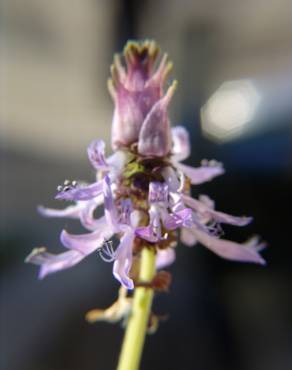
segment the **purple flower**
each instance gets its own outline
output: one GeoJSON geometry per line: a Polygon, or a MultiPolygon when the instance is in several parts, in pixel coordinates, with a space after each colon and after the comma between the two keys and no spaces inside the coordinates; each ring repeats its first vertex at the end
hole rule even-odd
{"type": "Polygon", "coordinates": [[[105,143],[101,140],[94,140],[89,146],[87,151],[88,155],[88,157],[93,167],[97,170],[102,170],[107,171],[109,170],[109,166],[105,157],[105,143]]]}
{"type": "Polygon", "coordinates": [[[215,177],[224,173],[224,170],[222,164],[214,160],[209,161],[203,160],[200,167],[194,168],[179,162],[185,159],[191,154],[189,137],[188,133],[185,128],[181,126],[177,126],[172,129],[172,138],[173,142],[172,155],[172,162],[176,165],[177,169],[182,171],[190,180],[192,185],[197,185],[211,180],[215,177]]]}
{"type": "Polygon", "coordinates": [[[223,224],[238,226],[245,226],[253,220],[249,217],[232,216],[216,210],[214,202],[205,194],[193,199],[190,194],[190,184],[197,185],[211,180],[215,177],[224,173],[222,165],[214,160],[209,161],[203,160],[200,167],[191,167],[181,163],[191,154],[189,136],[185,128],[180,126],[170,129],[167,109],[176,85],[172,84],[164,95],[163,86],[172,65],[164,54],[156,70],[154,66],[158,53],[158,48],[152,40],[141,43],[129,42],[124,50],[125,68],[119,56],[115,56],[110,87],[115,104],[115,109],[112,130],[112,144],[115,151],[109,158],[105,157],[105,143],[101,140],[95,140],[88,146],[88,158],[96,173],[96,181],[91,184],[65,181],[64,186],[59,186],[56,199],[73,201],[74,204],[62,210],[39,207],[39,212],[46,217],[65,217],[79,219],[86,232],[78,235],[62,231],[60,237],[61,242],[68,250],[58,255],[48,253],[45,248],[35,248],[25,261],[40,265],[39,278],[55,272],[72,267],[97,250],[102,259],[107,262],[113,262],[113,276],[127,289],[133,289],[135,285],[135,269],[139,268],[141,245],[156,250],[156,268],[163,268],[174,262],[178,231],[184,244],[190,246],[200,243],[221,257],[231,260],[264,264],[265,262],[259,253],[265,245],[254,238],[242,244],[220,238],[223,224]],[[103,206],[104,216],[95,219],[95,210],[103,206]],[[112,237],[119,240],[117,246],[113,245],[112,237]]]}

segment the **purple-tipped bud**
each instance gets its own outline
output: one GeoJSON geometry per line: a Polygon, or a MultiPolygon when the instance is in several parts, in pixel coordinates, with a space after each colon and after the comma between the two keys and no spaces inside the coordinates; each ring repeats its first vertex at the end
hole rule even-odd
{"type": "Polygon", "coordinates": [[[111,70],[112,78],[109,82],[109,89],[114,101],[115,105],[112,128],[112,145],[113,149],[128,147],[134,143],[138,143],[138,152],[143,155],[148,156],[164,156],[170,152],[171,148],[171,137],[169,121],[167,114],[167,107],[175,89],[175,83],[173,83],[164,96],[163,86],[172,67],[172,63],[169,62],[165,53],[157,68],[153,68],[159,53],[158,45],[153,41],[146,41],[141,43],[135,42],[128,42],[123,53],[125,63],[125,67],[119,55],[116,55],[111,70]]]}

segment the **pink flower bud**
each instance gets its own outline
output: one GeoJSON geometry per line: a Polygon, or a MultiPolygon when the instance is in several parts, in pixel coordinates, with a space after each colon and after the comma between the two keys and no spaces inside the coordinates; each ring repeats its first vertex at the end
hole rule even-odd
{"type": "Polygon", "coordinates": [[[169,153],[171,148],[171,137],[169,121],[167,113],[167,107],[174,92],[175,84],[172,84],[164,96],[163,86],[172,67],[172,63],[169,62],[166,54],[164,54],[157,68],[153,68],[159,53],[158,45],[153,41],[147,41],[140,43],[131,41],[125,46],[123,54],[126,66],[123,65],[120,56],[116,54],[111,70],[112,78],[109,82],[109,90],[113,98],[115,105],[112,127],[112,145],[113,149],[128,147],[134,143],[138,143],[138,152],[143,155],[148,156],[163,156],[169,153]]]}

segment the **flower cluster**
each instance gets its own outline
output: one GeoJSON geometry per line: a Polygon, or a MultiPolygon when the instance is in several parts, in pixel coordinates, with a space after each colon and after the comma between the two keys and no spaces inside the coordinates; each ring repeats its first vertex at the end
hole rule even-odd
{"type": "MultiPolygon", "coordinates": [[[[115,153],[106,159],[104,141],[94,140],[88,147],[88,157],[97,174],[97,179],[94,183],[87,185],[76,182],[66,182],[58,188],[56,199],[72,201],[76,203],[62,210],[39,207],[41,215],[52,217],[66,217],[79,219],[81,223],[88,232],[80,235],[71,234],[63,230],[60,237],[62,244],[69,250],[57,255],[48,253],[45,248],[37,248],[27,257],[27,261],[40,266],[40,279],[51,273],[74,266],[90,254],[98,250],[105,261],[113,262],[113,274],[123,287],[130,291],[138,284],[136,272],[142,248],[153,248],[156,254],[156,266],[158,270],[172,263],[175,259],[175,249],[179,236],[183,243],[190,246],[200,243],[221,257],[232,260],[265,264],[259,252],[265,246],[254,238],[242,244],[220,238],[220,225],[224,223],[243,227],[252,221],[250,217],[236,217],[217,211],[212,200],[207,195],[202,195],[197,199],[190,197],[190,185],[199,185],[224,173],[222,165],[215,161],[203,161],[200,167],[194,168],[181,163],[190,155],[189,135],[182,126],[171,128],[167,111],[168,106],[175,90],[176,82],[171,83],[165,93],[164,86],[172,66],[165,54],[156,66],[159,50],[155,42],[147,41],[141,43],[128,42],[124,50],[124,59],[116,55],[111,70],[112,78],[109,82],[109,89],[115,104],[112,127],[112,147],[115,153]],[[104,247],[106,241],[110,240],[114,235],[119,239],[119,244],[115,249],[111,246],[104,247]],[[94,215],[95,208],[104,207],[104,215],[97,219],[94,215]]],[[[128,311],[128,301],[122,293],[123,307],[128,311]]]]}

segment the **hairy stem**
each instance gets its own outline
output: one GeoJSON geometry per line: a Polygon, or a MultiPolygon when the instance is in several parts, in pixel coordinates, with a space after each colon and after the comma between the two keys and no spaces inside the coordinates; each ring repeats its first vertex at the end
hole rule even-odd
{"type": "MultiPolygon", "coordinates": [[[[152,288],[138,287],[135,290],[134,294],[132,311],[128,322],[126,331],[120,356],[117,370],[138,370],[143,348],[149,315],[151,307],[154,292],[152,288]]],[[[140,274],[139,276],[140,282],[147,283],[151,282],[155,273],[155,252],[153,249],[143,248],[142,252],[141,261],[140,274]]]]}

